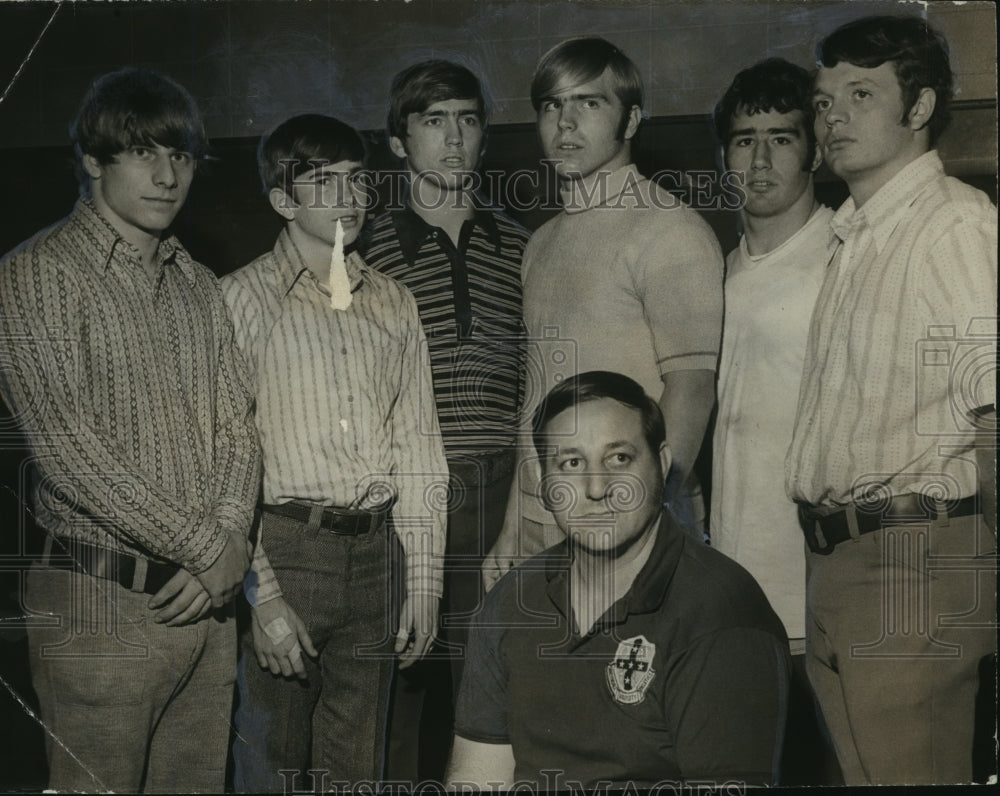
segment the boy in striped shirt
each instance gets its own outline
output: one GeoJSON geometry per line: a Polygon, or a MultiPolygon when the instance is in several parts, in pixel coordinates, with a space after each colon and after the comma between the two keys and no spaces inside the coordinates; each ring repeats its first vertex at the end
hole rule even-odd
{"type": "Polygon", "coordinates": [[[269,204],[287,222],[273,249],[222,281],[257,399],[256,417],[264,460],[261,540],[245,588],[253,617],[242,644],[234,753],[236,789],[249,792],[280,791],[294,785],[294,772],[314,771],[314,787],[327,789],[332,781],[353,783],[380,778],[385,720],[395,652],[405,667],[427,652],[436,630],[445,529],[443,515],[433,498],[447,489],[447,471],[424,352],[424,337],[413,296],[404,286],[370,268],[354,248],[365,217],[363,192],[358,181],[365,153],[361,137],[347,125],[327,116],[303,115],[285,121],[262,141],[257,159],[269,204]],[[405,590],[394,641],[390,558],[397,538],[405,558],[405,590]]]}

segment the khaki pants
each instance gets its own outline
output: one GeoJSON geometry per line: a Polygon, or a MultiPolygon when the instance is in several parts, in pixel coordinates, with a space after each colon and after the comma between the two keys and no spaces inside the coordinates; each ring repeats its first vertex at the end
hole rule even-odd
{"type": "Polygon", "coordinates": [[[890,527],[839,544],[830,555],[807,554],[807,670],[835,747],[846,784],[971,783],[975,703],[980,659],[993,653],[996,639],[995,539],[979,515],[890,527]]]}
{"type": "Polygon", "coordinates": [[[235,620],[209,616],[193,625],[170,628],[152,621],[148,595],[125,590],[115,582],[65,570],[34,568],[28,573],[26,601],[33,623],[28,630],[31,673],[45,727],[50,774],[48,787],[59,791],[174,792],[223,792],[236,660],[235,620]]]}

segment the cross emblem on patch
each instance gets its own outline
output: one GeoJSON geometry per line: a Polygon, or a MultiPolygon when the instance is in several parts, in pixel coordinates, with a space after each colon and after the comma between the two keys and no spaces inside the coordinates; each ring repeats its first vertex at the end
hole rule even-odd
{"type": "Polygon", "coordinates": [[[614,661],[615,667],[624,671],[624,686],[626,690],[632,690],[633,686],[633,673],[643,673],[648,671],[650,665],[648,661],[639,659],[639,655],[643,652],[642,644],[644,640],[641,636],[634,639],[627,659],[617,657],[614,661]]]}
{"type": "Polygon", "coordinates": [[[657,647],[641,635],[620,642],[612,661],[606,668],[606,676],[609,687],[615,700],[623,704],[637,704],[643,701],[646,692],[655,675],[653,663],[657,647]]]}

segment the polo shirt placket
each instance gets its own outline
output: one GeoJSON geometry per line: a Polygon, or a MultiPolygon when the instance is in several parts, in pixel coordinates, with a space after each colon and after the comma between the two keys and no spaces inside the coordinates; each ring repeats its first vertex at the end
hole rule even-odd
{"type": "Polygon", "coordinates": [[[523,325],[521,319],[521,257],[528,238],[528,232],[498,212],[480,206],[462,226],[457,247],[441,229],[432,226],[408,208],[387,213],[375,220],[364,256],[371,267],[405,284],[416,298],[428,342],[438,414],[448,457],[507,449],[514,443],[520,401],[523,393],[523,325]]]}

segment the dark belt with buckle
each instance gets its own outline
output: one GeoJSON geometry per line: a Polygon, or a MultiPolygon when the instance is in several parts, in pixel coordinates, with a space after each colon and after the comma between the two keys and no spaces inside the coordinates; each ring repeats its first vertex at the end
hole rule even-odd
{"type": "MultiPolygon", "coordinates": [[[[376,530],[385,524],[389,512],[385,510],[371,511],[359,509],[349,509],[337,507],[323,507],[318,526],[322,529],[338,535],[357,536],[376,530]]],[[[308,525],[313,515],[314,505],[300,501],[290,501],[282,504],[266,504],[261,507],[264,512],[289,519],[308,525]]]]}
{"type": "Polygon", "coordinates": [[[49,552],[43,556],[40,562],[43,566],[50,569],[71,570],[92,576],[114,581],[126,589],[135,591],[136,572],[141,569],[140,562],[145,563],[146,572],[141,591],[154,596],[181,568],[177,565],[142,559],[132,555],[70,539],[52,539],[51,545],[64,548],[64,553],[49,552]]]}
{"type": "Polygon", "coordinates": [[[853,503],[841,509],[831,511],[804,503],[798,503],[798,518],[809,548],[812,552],[825,555],[831,553],[836,545],[851,538],[874,532],[885,527],[909,524],[925,524],[941,517],[957,518],[978,513],[978,502],[976,494],[956,501],[940,501],[926,495],[910,493],[893,497],[889,500],[853,503]],[[855,534],[851,532],[851,515],[857,528],[855,534]]]}

